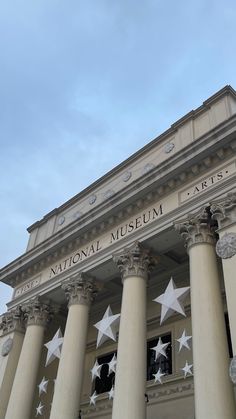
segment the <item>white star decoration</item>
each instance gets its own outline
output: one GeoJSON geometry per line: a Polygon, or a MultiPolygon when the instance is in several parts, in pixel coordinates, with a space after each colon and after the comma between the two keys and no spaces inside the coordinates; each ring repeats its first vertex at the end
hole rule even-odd
{"type": "Polygon", "coordinates": [[[190,366],[186,360],[185,367],[180,369],[183,371],[184,371],[184,377],[185,379],[188,374],[190,375],[194,375],[193,374],[191,370],[192,366],[193,368],[193,364],[190,364],[190,366]]]}
{"type": "Polygon", "coordinates": [[[185,328],[184,330],[181,337],[179,339],[175,339],[179,342],[180,346],[179,344],[179,353],[183,347],[185,347],[190,350],[189,343],[188,345],[188,340],[189,340],[193,337],[191,336],[186,336],[186,333],[185,328]]]}
{"type": "Polygon", "coordinates": [[[97,361],[98,360],[96,360],[94,365],[92,369],[91,368],[92,380],[93,381],[95,377],[96,377],[100,378],[101,370],[101,369],[103,365],[104,364],[99,365],[97,361]]]}
{"type": "Polygon", "coordinates": [[[120,319],[120,314],[113,315],[113,314],[111,309],[109,305],[101,321],[97,322],[94,326],[98,329],[97,346],[98,347],[110,338],[115,341],[116,341],[116,334],[118,330],[118,327],[120,319]]]}
{"type": "Polygon", "coordinates": [[[116,368],[117,360],[116,355],[114,354],[112,359],[111,360],[108,364],[109,367],[108,376],[113,372],[115,373],[116,372],[116,368]]]}
{"type": "Polygon", "coordinates": [[[98,397],[97,392],[96,394],[96,390],[92,395],[91,397],[90,395],[90,405],[96,405],[96,400],[98,397]]]}
{"type": "Polygon", "coordinates": [[[61,352],[61,348],[63,343],[63,339],[60,328],[58,330],[51,341],[44,345],[48,350],[45,367],[46,366],[48,366],[54,359],[59,358],[60,358],[61,352]]]}
{"type": "Polygon", "coordinates": [[[149,349],[156,351],[155,352],[155,360],[156,360],[162,355],[167,358],[166,351],[167,350],[165,350],[170,343],[171,342],[166,343],[162,343],[162,341],[160,337],[157,344],[155,347],[149,349]]]}
{"type": "Polygon", "coordinates": [[[41,415],[44,413],[42,412],[44,407],[44,405],[42,405],[41,401],[38,406],[37,408],[36,406],[36,416],[41,415]]]}
{"type": "Polygon", "coordinates": [[[161,377],[165,375],[166,374],[162,373],[160,367],[158,371],[156,374],[152,374],[155,378],[154,382],[158,382],[157,381],[162,384],[162,382],[161,377]]]}
{"type": "Polygon", "coordinates": [[[161,324],[175,312],[177,312],[185,316],[185,314],[183,306],[183,302],[187,295],[189,291],[190,287],[176,288],[175,284],[172,278],[171,278],[167,287],[164,293],[155,299],[152,301],[154,301],[161,304],[162,305],[161,312],[161,317],[160,324],[161,324]]]}
{"type": "Polygon", "coordinates": [[[114,398],[114,388],[113,385],[111,389],[108,393],[109,400],[110,400],[114,398]]]}
{"type": "Polygon", "coordinates": [[[39,396],[43,393],[47,393],[48,380],[47,379],[46,381],[44,376],[43,378],[39,385],[38,384],[39,392],[39,396]]]}

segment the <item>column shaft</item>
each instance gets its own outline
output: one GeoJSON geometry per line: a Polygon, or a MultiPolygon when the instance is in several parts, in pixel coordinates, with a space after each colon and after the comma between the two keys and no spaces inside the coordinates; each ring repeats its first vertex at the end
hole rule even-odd
{"type": "Polygon", "coordinates": [[[215,419],[231,419],[235,418],[235,409],[232,385],[231,385],[228,372],[229,366],[229,359],[223,311],[216,259],[214,247],[209,244],[199,244],[191,247],[189,251],[190,263],[191,305],[193,345],[194,384],[195,392],[195,407],[196,419],[212,417],[215,419]]]}
{"type": "Polygon", "coordinates": [[[144,419],[146,416],[145,395],[146,383],[146,279],[139,277],[130,277],[125,279],[124,283],[122,301],[118,348],[116,376],[115,383],[115,395],[113,407],[112,419],[144,419]]]}
{"type": "Polygon", "coordinates": [[[40,360],[43,342],[44,332],[48,314],[48,308],[44,305],[40,306],[37,300],[30,305],[26,307],[26,313],[28,320],[28,324],[18,364],[10,397],[5,419],[30,419],[33,401],[36,385],[37,376],[40,360]]]}
{"type": "Polygon", "coordinates": [[[94,290],[92,281],[87,280],[80,274],[66,281],[63,285],[63,287],[69,300],[69,308],[61,356],[57,376],[51,412],[50,419],[77,419],[79,411],[83,380],[85,351],[86,351],[87,336],[89,309],[94,290]]]}

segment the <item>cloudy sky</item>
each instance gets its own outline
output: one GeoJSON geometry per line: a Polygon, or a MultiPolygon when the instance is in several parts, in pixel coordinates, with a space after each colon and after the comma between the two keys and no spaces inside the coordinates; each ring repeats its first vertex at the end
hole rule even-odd
{"type": "MultiPolygon", "coordinates": [[[[48,212],[80,191],[162,132],[178,119],[225,85],[230,84],[236,89],[236,57],[235,53],[236,37],[235,33],[236,9],[235,0],[197,0],[164,0],[66,0],[2,0],[0,4],[0,171],[1,178],[0,197],[0,262],[1,268],[24,252],[28,238],[27,227],[48,212]]],[[[0,284],[0,312],[6,311],[5,302],[11,298],[11,289],[0,284]]]]}

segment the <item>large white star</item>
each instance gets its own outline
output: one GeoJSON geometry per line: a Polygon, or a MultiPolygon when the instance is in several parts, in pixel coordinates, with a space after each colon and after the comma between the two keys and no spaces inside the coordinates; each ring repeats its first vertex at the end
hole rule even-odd
{"type": "Polygon", "coordinates": [[[96,404],[96,400],[98,397],[97,392],[96,394],[96,390],[92,395],[91,397],[90,395],[90,405],[93,405],[91,404],[95,405],[96,404]]]}
{"type": "Polygon", "coordinates": [[[97,346],[98,347],[110,338],[115,341],[116,341],[116,334],[118,330],[118,327],[120,318],[120,314],[113,315],[113,314],[111,309],[109,305],[101,321],[97,322],[94,326],[98,329],[97,346]]]}
{"type": "Polygon", "coordinates": [[[108,364],[109,368],[108,375],[109,375],[113,372],[115,373],[116,372],[116,368],[117,360],[116,355],[114,354],[112,359],[111,360],[108,364]]]}
{"type": "Polygon", "coordinates": [[[43,411],[44,405],[42,405],[41,401],[38,406],[36,408],[36,416],[44,414],[43,413],[43,411]]]}
{"type": "Polygon", "coordinates": [[[43,377],[43,378],[39,385],[38,384],[39,392],[39,397],[43,392],[46,393],[47,393],[47,389],[48,383],[49,381],[44,378],[46,377],[43,377]]]}
{"type": "Polygon", "coordinates": [[[193,374],[191,370],[192,366],[193,368],[193,364],[190,364],[190,366],[186,360],[186,362],[184,368],[181,368],[182,371],[184,371],[184,377],[185,379],[188,374],[190,375],[194,375],[193,374]]]}
{"type": "Polygon", "coordinates": [[[170,343],[171,342],[166,343],[162,343],[162,341],[160,337],[157,344],[155,347],[149,349],[156,351],[155,352],[155,360],[156,360],[162,355],[167,358],[166,351],[167,350],[165,350],[170,343]]]}
{"type": "Polygon", "coordinates": [[[154,301],[161,304],[162,305],[161,312],[161,317],[160,324],[161,324],[175,312],[177,312],[185,316],[186,316],[184,310],[183,306],[183,302],[189,292],[190,287],[176,288],[176,286],[172,278],[171,278],[167,287],[164,293],[155,299],[152,301],[154,301]]]}
{"type": "Polygon", "coordinates": [[[48,350],[47,355],[46,362],[45,366],[48,366],[54,359],[59,358],[60,358],[61,352],[61,348],[63,343],[63,339],[62,334],[60,328],[58,330],[51,341],[44,345],[48,350]]]}
{"type": "Polygon", "coordinates": [[[188,340],[189,340],[193,337],[191,336],[186,336],[186,333],[185,328],[184,330],[181,337],[179,339],[175,339],[178,341],[180,345],[179,346],[179,352],[181,351],[182,347],[185,347],[190,350],[189,343],[188,345],[188,340]]]}
{"type": "Polygon", "coordinates": [[[91,370],[92,378],[92,382],[96,377],[100,378],[101,370],[101,369],[103,365],[104,364],[99,365],[97,361],[98,360],[96,360],[92,369],[91,370]]]}
{"type": "Polygon", "coordinates": [[[161,377],[165,375],[166,374],[162,373],[160,367],[158,371],[156,374],[152,374],[155,378],[154,382],[158,382],[157,381],[162,384],[162,382],[161,377]]]}
{"type": "Polygon", "coordinates": [[[112,386],[112,387],[108,393],[109,400],[113,399],[114,397],[114,386],[112,386]]]}

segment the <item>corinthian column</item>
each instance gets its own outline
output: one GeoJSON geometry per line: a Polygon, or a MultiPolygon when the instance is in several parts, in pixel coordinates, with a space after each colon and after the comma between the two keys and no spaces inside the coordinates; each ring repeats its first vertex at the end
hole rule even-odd
{"type": "Polygon", "coordinates": [[[195,404],[195,418],[198,419],[212,418],[217,419],[234,419],[236,414],[234,400],[233,389],[229,379],[228,369],[229,365],[229,359],[221,293],[215,250],[215,244],[214,229],[211,227],[209,214],[204,210],[194,216],[190,216],[185,220],[175,226],[185,240],[189,255],[191,295],[191,315],[192,319],[194,378],[195,404]]]}
{"type": "Polygon", "coordinates": [[[17,308],[3,314],[2,319],[0,326],[2,333],[1,342],[3,342],[1,349],[1,354],[0,356],[4,358],[4,361],[2,361],[0,377],[0,419],[4,419],[5,417],[7,407],[9,400],[12,387],[19,358],[23,342],[25,330],[23,320],[23,316],[20,308],[17,308]]]}
{"type": "Polygon", "coordinates": [[[44,332],[45,327],[50,318],[49,306],[41,303],[37,299],[33,299],[22,308],[27,323],[27,327],[23,344],[16,372],[9,402],[6,414],[5,419],[30,419],[35,389],[38,370],[41,354],[44,332]]]}
{"type": "Polygon", "coordinates": [[[123,285],[123,290],[120,322],[115,385],[115,393],[113,405],[112,419],[144,419],[146,416],[145,395],[146,387],[146,285],[150,263],[150,258],[148,251],[144,250],[137,241],[133,246],[126,250],[121,254],[115,255],[114,259],[122,275],[123,285]]]}
{"type": "Polygon", "coordinates": [[[95,293],[93,281],[81,273],[64,282],[62,286],[69,302],[69,307],[64,339],[60,361],[58,369],[50,419],[77,419],[80,405],[80,400],[83,380],[85,352],[86,348],[87,335],[89,311],[90,305],[95,293]]]}
{"type": "Polygon", "coordinates": [[[218,255],[222,260],[225,288],[229,319],[234,358],[236,358],[236,303],[235,305],[236,287],[235,275],[236,267],[236,190],[232,193],[229,193],[224,199],[217,202],[213,202],[211,206],[212,218],[217,220],[219,229],[218,228],[219,239],[216,246],[216,251],[218,255]]]}

